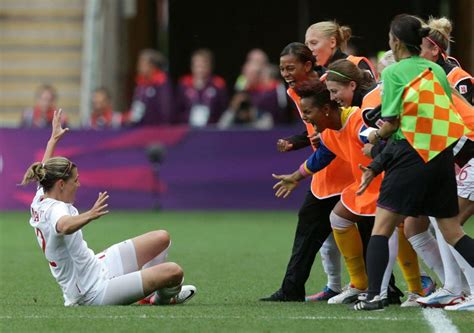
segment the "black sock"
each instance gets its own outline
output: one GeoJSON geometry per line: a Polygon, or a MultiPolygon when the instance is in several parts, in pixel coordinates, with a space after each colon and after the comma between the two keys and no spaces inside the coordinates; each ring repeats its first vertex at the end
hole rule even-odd
{"type": "Polygon", "coordinates": [[[465,235],[453,246],[471,266],[472,267],[474,267],[474,240],[467,235],[465,235]]]}
{"type": "Polygon", "coordinates": [[[370,239],[368,246],[367,253],[367,268],[369,283],[368,296],[368,300],[372,300],[375,296],[380,294],[380,291],[384,273],[388,264],[389,258],[389,253],[388,238],[384,236],[377,235],[373,235],[370,239]]]}

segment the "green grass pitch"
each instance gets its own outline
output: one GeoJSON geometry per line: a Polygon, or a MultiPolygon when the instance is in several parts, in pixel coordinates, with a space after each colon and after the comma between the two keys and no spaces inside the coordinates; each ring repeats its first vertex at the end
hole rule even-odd
{"type": "MultiPolygon", "coordinates": [[[[149,306],[77,307],[65,308],[59,288],[49,272],[48,265],[37,243],[33,230],[28,223],[28,213],[1,212],[0,220],[0,332],[245,332],[432,332],[433,328],[425,320],[421,309],[404,309],[393,306],[379,312],[361,313],[349,310],[347,306],[307,303],[263,303],[256,300],[260,297],[267,296],[279,287],[290,253],[296,222],[296,212],[114,212],[103,218],[95,221],[84,228],[85,239],[93,250],[97,252],[117,242],[154,229],[166,229],[171,233],[172,243],[169,260],[179,263],[185,271],[185,282],[196,285],[199,293],[186,305],[165,307],[149,306]]],[[[318,256],[307,284],[307,292],[319,291],[325,285],[325,277],[318,256]]],[[[472,313],[445,313],[461,332],[472,332],[474,325],[474,317],[472,313]]],[[[399,287],[406,291],[406,287],[397,267],[396,274],[399,287]]],[[[474,224],[472,220],[465,228],[470,235],[474,235],[474,224]]]]}

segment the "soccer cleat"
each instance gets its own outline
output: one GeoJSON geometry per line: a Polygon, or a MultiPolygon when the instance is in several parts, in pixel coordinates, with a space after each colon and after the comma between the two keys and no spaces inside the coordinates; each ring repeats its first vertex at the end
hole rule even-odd
{"type": "Polygon", "coordinates": [[[157,305],[173,305],[182,304],[186,302],[192,298],[196,293],[197,292],[197,288],[195,286],[191,285],[183,285],[179,293],[172,297],[166,302],[161,302],[159,292],[155,292],[150,299],[150,304],[157,305]]]}
{"type": "Polygon", "coordinates": [[[421,277],[421,281],[422,287],[424,294],[425,297],[428,296],[433,293],[436,289],[436,283],[432,278],[428,276],[422,275],[421,277]]]}
{"type": "Polygon", "coordinates": [[[196,286],[190,285],[185,285],[183,286],[182,286],[181,290],[175,297],[171,298],[170,303],[170,304],[174,305],[175,304],[182,304],[190,300],[196,294],[197,290],[196,286]]]}
{"type": "Polygon", "coordinates": [[[151,295],[150,297],[147,297],[140,300],[135,303],[138,305],[148,305],[152,304],[150,302],[151,295]]]}
{"type": "Polygon", "coordinates": [[[353,309],[357,311],[379,311],[384,310],[383,300],[379,296],[375,296],[372,300],[366,300],[368,299],[362,300],[358,300],[355,305],[354,303],[353,309]]]}
{"type": "Polygon", "coordinates": [[[421,296],[415,293],[409,292],[408,295],[407,299],[399,306],[404,307],[420,307],[420,305],[417,301],[417,299],[421,297],[421,296]]]}
{"type": "Polygon", "coordinates": [[[396,304],[400,305],[402,303],[401,300],[401,299],[404,295],[402,291],[393,283],[394,284],[389,284],[388,289],[388,295],[386,299],[383,301],[387,303],[386,305],[384,302],[384,305],[389,306],[387,305],[390,304],[396,304]]]}
{"type": "Polygon", "coordinates": [[[335,296],[339,294],[339,292],[337,292],[331,289],[327,286],[325,286],[323,290],[315,294],[311,295],[305,297],[305,301],[308,302],[315,302],[326,301],[335,296]]]}
{"type": "Polygon", "coordinates": [[[360,290],[356,288],[354,288],[350,285],[347,285],[340,294],[334,296],[328,300],[328,304],[349,304],[357,300],[359,295],[365,291],[366,290],[360,290]]]}
{"type": "Polygon", "coordinates": [[[271,295],[271,296],[258,299],[261,301],[272,302],[303,302],[305,298],[301,297],[288,297],[290,296],[284,294],[284,292],[280,289],[271,295]]]}
{"type": "Polygon", "coordinates": [[[420,304],[424,307],[431,307],[442,308],[446,306],[453,305],[457,304],[464,300],[463,296],[459,294],[455,294],[448,290],[443,288],[440,288],[434,292],[430,295],[425,297],[420,297],[415,301],[420,304]]]}
{"type": "Polygon", "coordinates": [[[465,298],[464,301],[461,302],[457,304],[444,307],[445,310],[454,311],[474,311],[474,296],[472,295],[470,296],[465,298]]]}

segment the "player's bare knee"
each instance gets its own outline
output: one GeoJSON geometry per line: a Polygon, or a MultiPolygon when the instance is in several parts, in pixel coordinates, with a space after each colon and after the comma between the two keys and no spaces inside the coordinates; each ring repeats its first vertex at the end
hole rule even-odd
{"type": "Polygon", "coordinates": [[[170,242],[170,234],[165,230],[155,230],[157,231],[153,231],[154,237],[156,241],[156,244],[159,244],[161,248],[162,247],[164,246],[166,248],[169,246],[170,242]]]}
{"type": "Polygon", "coordinates": [[[181,283],[182,279],[183,279],[184,273],[181,267],[177,264],[173,262],[169,262],[162,265],[166,265],[166,269],[167,273],[168,276],[171,281],[175,281],[177,283],[181,283]]]}

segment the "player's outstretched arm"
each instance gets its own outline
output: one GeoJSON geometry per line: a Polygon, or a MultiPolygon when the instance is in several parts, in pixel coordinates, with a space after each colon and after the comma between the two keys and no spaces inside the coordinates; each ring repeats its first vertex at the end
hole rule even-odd
{"type": "Polygon", "coordinates": [[[93,220],[100,218],[100,217],[109,213],[108,209],[107,211],[108,204],[106,203],[109,197],[108,192],[100,192],[97,200],[93,206],[90,210],[81,214],[74,216],[67,215],[60,218],[56,225],[56,230],[59,234],[63,234],[67,235],[75,232],[83,227],[93,220]]]}
{"type": "Polygon", "coordinates": [[[67,131],[69,131],[69,128],[62,128],[61,121],[62,109],[54,111],[52,123],[52,131],[50,139],[48,141],[44,155],[42,161],[43,164],[54,155],[54,152],[56,145],[67,131]]]}
{"type": "Polygon", "coordinates": [[[272,188],[276,190],[275,197],[281,197],[285,198],[289,196],[293,190],[297,187],[299,183],[305,177],[297,169],[295,172],[289,175],[280,175],[272,174],[273,178],[280,180],[272,188]]]}

